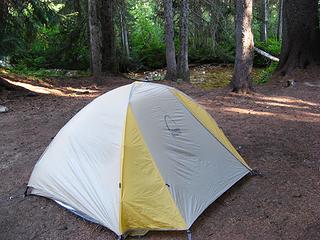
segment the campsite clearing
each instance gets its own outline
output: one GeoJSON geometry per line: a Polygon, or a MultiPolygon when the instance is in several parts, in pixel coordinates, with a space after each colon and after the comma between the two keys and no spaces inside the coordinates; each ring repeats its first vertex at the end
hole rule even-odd
{"type": "MultiPolygon", "coordinates": [[[[230,140],[252,168],[260,170],[264,176],[246,177],[221,197],[204,212],[192,227],[194,239],[315,239],[320,239],[320,103],[319,86],[300,82],[293,87],[282,87],[286,84],[277,82],[257,87],[255,95],[237,96],[231,93],[229,89],[216,89],[209,92],[186,84],[174,85],[199,102],[211,113],[230,140]]],[[[114,235],[109,230],[87,222],[66,211],[50,200],[33,196],[24,199],[19,197],[23,192],[34,165],[52,138],[68,120],[95,97],[116,87],[129,83],[127,79],[116,77],[109,77],[103,87],[92,86],[91,81],[86,79],[79,79],[55,81],[45,80],[41,82],[15,78],[32,88],[37,85],[34,91],[42,90],[47,92],[28,96],[6,92],[0,95],[1,99],[7,99],[4,105],[9,108],[9,112],[0,115],[1,138],[0,143],[0,230],[0,239],[114,239],[114,235]]],[[[144,239],[186,239],[185,232],[150,232],[144,239]]]]}

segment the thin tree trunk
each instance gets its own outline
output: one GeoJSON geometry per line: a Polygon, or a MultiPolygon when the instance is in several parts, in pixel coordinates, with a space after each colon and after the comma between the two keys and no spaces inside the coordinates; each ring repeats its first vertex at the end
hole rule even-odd
{"type": "Polygon", "coordinates": [[[262,22],[261,27],[260,40],[266,42],[268,37],[268,28],[269,10],[269,1],[267,0],[261,0],[261,4],[262,22]]]}
{"type": "Polygon", "coordinates": [[[277,35],[277,39],[280,40],[282,39],[283,25],[283,1],[285,0],[279,0],[279,9],[278,20],[277,35]]]}
{"type": "Polygon", "coordinates": [[[197,49],[202,48],[204,45],[206,38],[204,30],[204,26],[202,18],[201,0],[195,0],[192,2],[194,2],[191,6],[189,11],[193,13],[193,20],[192,20],[194,27],[195,28],[190,31],[192,31],[194,35],[193,40],[194,38],[194,42],[193,46],[197,49]]]}
{"type": "MultiPolygon", "coordinates": [[[[5,35],[5,31],[7,22],[8,8],[8,4],[7,0],[0,0],[0,41],[2,40],[5,35]]],[[[3,53],[2,50],[3,50],[3,46],[0,46],[0,52],[0,57],[4,57],[1,53],[3,53]]],[[[0,81],[0,93],[3,87],[0,81]]]]}
{"type": "Polygon", "coordinates": [[[2,33],[4,31],[6,23],[6,21],[8,13],[8,1],[6,0],[0,0],[0,33],[2,33]]]}
{"type": "Polygon", "coordinates": [[[220,2],[218,1],[214,1],[213,4],[210,5],[210,11],[209,9],[210,17],[210,30],[212,42],[212,49],[215,49],[217,43],[219,38],[219,20],[221,20],[218,15],[218,11],[220,11],[220,2]]]}
{"type": "Polygon", "coordinates": [[[252,82],[251,84],[250,74],[252,70],[253,60],[253,50],[254,46],[252,30],[252,0],[237,0],[236,3],[236,55],[235,62],[234,73],[232,81],[233,91],[236,92],[245,93],[249,92],[252,88],[252,82]]]}
{"type": "Polygon", "coordinates": [[[130,56],[129,44],[128,39],[128,34],[126,18],[126,13],[127,13],[126,9],[126,5],[125,0],[120,0],[119,12],[121,29],[121,34],[122,48],[126,58],[129,58],[130,56]]]}
{"type": "Polygon", "coordinates": [[[181,5],[180,27],[180,49],[178,65],[178,78],[180,78],[184,81],[189,82],[190,80],[190,76],[188,62],[188,25],[189,5],[188,0],[182,0],[181,5]]]}
{"type": "Polygon", "coordinates": [[[284,0],[284,9],[283,22],[284,26],[283,31],[283,38],[279,64],[277,71],[282,75],[288,74],[298,68],[305,68],[309,65],[317,65],[320,61],[320,48],[319,44],[320,40],[319,22],[318,9],[318,0],[310,0],[306,1],[296,0],[284,0]]]}
{"type": "Polygon", "coordinates": [[[100,18],[98,9],[101,8],[100,3],[99,5],[100,0],[88,0],[89,24],[90,37],[91,57],[91,66],[92,72],[94,76],[101,76],[102,72],[102,40],[101,23],[99,19],[100,18]]]}
{"type": "Polygon", "coordinates": [[[166,37],[166,62],[167,66],[166,70],[167,70],[166,74],[165,79],[170,80],[176,80],[177,76],[177,66],[175,52],[174,36],[173,15],[173,11],[172,0],[164,0],[165,23],[166,37]]]}

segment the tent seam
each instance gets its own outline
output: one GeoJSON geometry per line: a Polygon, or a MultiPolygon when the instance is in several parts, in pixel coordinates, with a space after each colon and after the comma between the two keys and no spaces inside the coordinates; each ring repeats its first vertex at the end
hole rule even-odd
{"type": "Polygon", "coordinates": [[[124,124],[122,135],[121,151],[120,170],[120,180],[119,184],[120,190],[120,197],[119,216],[119,230],[122,234],[122,203],[123,185],[123,168],[124,164],[125,146],[125,141],[127,121],[128,113],[130,105],[130,102],[133,91],[134,85],[135,83],[130,84],[132,85],[130,91],[128,99],[127,109],[126,112],[124,124]]]}
{"type": "MultiPolygon", "coordinates": [[[[209,132],[209,134],[213,136],[225,149],[241,163],[244,167],[250,171],[252,171],[252,169],[248,166],[247,166],[234,155],[219,139],[206,127],[202,121],[198,119],[198,118],[179,98],[176,93],[176,90],[172,88],[170,88],[170,91],[174,96],[183,106],[202,126],[209,132]]],[[[197,101],[195,101],[191,98],[195,103],[197,101]]],[[[241,156],[240,153],[239,155],[241,156]]]]}

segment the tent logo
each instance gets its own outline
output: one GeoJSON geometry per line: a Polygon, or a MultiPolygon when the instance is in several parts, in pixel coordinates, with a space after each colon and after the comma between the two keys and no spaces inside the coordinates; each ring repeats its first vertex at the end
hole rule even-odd
{"type": "Polygon", "coordinates": [[[180,135],[181,133],[181,129],[177,127],[177,125],[175,121],[168,115],[165,115],[164,118],[167,130],[171,133],[172,136],[176,137],[180,135]]]}

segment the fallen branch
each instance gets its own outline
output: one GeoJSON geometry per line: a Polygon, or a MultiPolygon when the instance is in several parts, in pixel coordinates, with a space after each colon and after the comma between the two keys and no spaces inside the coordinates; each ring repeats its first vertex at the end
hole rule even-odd
{"type": "Polygon", "coordinates": [[[5,79],[6,78],[0,77],[0,91],[2,87],[3,88],[10,91],[15,91],[26,92],[30,92],[29,90],[20,86],[19,86],[12,84],[5,79]]]}
{"type": "Polygon", "coordinates": [[[268,53],[256,47],[254,47],[254,50],[261,55],[273,61],[279,62],[279,58],[275,57],[268,53]]]}

